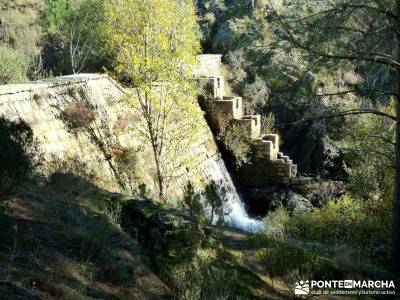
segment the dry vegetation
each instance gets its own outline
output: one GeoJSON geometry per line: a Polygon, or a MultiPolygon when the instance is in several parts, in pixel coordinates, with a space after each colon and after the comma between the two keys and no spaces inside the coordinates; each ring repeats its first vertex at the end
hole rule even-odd
{"type": "Polygon", "coordinates": [[[3,229],[0,249],[0,299],[151,299],[167,297],[170,293],[168,288],[148,267],[140,245],[112,222],[116,212],[108,207],[108,214],[103,213],[106,206],[107,194],[86,181],[72,175],[55,174],[50,182],[27,186],[23,192],[7,197],[9,213],[14,219],[9,231],[3,229]]]}

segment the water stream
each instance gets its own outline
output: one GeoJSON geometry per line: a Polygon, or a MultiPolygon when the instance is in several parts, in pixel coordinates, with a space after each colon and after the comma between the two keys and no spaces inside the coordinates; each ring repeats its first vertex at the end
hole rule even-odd
{"type": "Polygon", "coordinates": [[[263,231],[265,228],[264,223],[260,220],[249,217],[246,211],[244,202],[241,199],[237,191],[221,157],[218,161],[212,161],[217,165],[212,169],[215,170],[211,175],[212,179],[219,185],[225,186],[227,191],[226,195],[225,195],[227,199],[224,210],[227,212],[225,218],[228,224],[233,227],[241,230],[254,233],[263,231]]]}

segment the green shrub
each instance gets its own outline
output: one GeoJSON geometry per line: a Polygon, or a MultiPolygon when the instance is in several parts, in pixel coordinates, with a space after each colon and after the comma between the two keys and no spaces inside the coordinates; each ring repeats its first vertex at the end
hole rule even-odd
{"type": "Polygon", "coordinates": [[[26,80],[26,72],[28,61],[24,55],[16,50],[10,48],[4,45],[0,44],[0,85],[3,84],[13,83],[20,82],[26,80]]]}
{"type": "Polygon", "coordinates": [[[290,271],[296,269],[303,273],[310,274],[313,264],[316,259],[316,255],[311,251],[305,250],[297,247],[293,244],[275,240],[271,239],[267,239],[267,248],[264,249],[258,252],[258,256],[259,256],[263,264],[269,275],[273,277],[278,276],[282,276],[290,271]]]}
{"type": "Polygon", "coordinates": [[[179,263],[164,270],[163,274],[165,279],[173,288],[177,299],[238,299],[241,292],[239,290],[239,274],[231,267],[223,262],[224,259],[218,255],[215,257],[205,257],[201,255],[196,255],[192,260],[179,263]]]}
{"type": "Polygon", "coordinates": [[[82,257],[86,259],[86,261],[94,261],[100,258],[103,253],[109,234],[110,234],[109,229],[109,224],[104,216],[99,216],[97,220],[89,226],[85,228],[83,228],[80,234],[82,239],[81,252],[82,257]]]}
{"type": "Polygon", "coordinates": [[[312,213],[308,214],[298,215],[290,217],[288,213],[284,208],[280,208],[268,215],[265,219],[266,226],[271,230],[266,234],[270,237],[286,240],[294,240],[315,241],[325,243],[329,245],[347,244],[365,250],[375,243],[382,243],[388,245],[390,237],[390,208],[383,202],[374,203],[355,200],[350,195],[346,194],[337,200],[330,200],[325,208],[315,209],[312,213]]]}
{"type": "Polygon", "coordinates": [[[28,179],[39,162],[38,157],[38,148],[33,136],[31,128],[24,121],[15,122],[0,118],[0,195],[10,192],[20,184],[28,179]]]}
{"type": "Polygon", "coordinates": [[[7,208],[4,202],[4,200],[0,199],[0,246],[3,247],[9,247],[12,243],[13,238],[15,238],[15,230],[13,230],[13,228],[15,229],[15,219],[7,213],[7,208]]]}
{"type": "Polygon", "coordinates": [[[339,270],[339,269],[334,261],[321,257],[318,252],[309,248],[305,247],[302,243],[298,243],[294,241],[281,241],[273,239],[266,239],[267,247],[257,252],[259,258],[263,265],[265,271],[271,278],[278,277],[284,278],[286,280],[291,284],[300,279],[308,278],[319,279],[343,279],[344,277],[343,272],[339,270]]]}
{"type": "Polygon", "coordinates": [[[244,130],[242,126],[228,120],[223,117],[219,121],[220,125],[219,126],[220,130],[218,134],[217,139],[221,141],[232,157],[235,165],[238,168],[249,161],[250,159],[251,148],[252,142],[250,137],[248,131],[244,130]]]}
{"type": "Polygon", "coordinates": [[[222,185],[217,184],[214,180],[206,185],[203,192],[196,191],[192,183],[188,181],[182,200],[178,202],[179,209],[192,220],[199,224],[203,224],[205,223],[210,224],[215,223],[221,225],[225,223],[224,217],[229,212],[226,210],[227,194],[227,189],[222,185]]]}
{"type": "Polygon", "coordinates": [[[184,194],[182,200],[178,203],[180,210],[184,212],[188,216],[197,223],[201,224],[204,223],[205,217],[205,212],[202,205],[201,200],[201,194],[195,191],[195,189],[192,183],[188,182],[184,190],[184,194]]]}
{"type": "Polygon", "coordinates": [[[22,53],[28,57],[32,57],[38,55],[40,52],[39,42],[42,35],[42,30],[40,22],[40,18],[43,7],[43,0],[25,0],[21,1],[13,0],[2,0],[0,3],[0,20],[1,26],[0,41],[11,48],[15,49],[22,53]]]}
{"type": "Polygon", "coordinates": [[[224,218],[227,213],[226,209],[226,205],[225,205],[228,200],[227,195],[227,189],[222,185],[217,184],[215,181],[211,181],[205,188],[204,192],[205,204],[206,208],[209,212],[209,222],[211,225],[215,220],[218,225],[221,225],[225,223],[225,219],[224,218]]]}
{"type": "Polygon", "coordinates": [[[251,102],[251,103],[253,107],[254,107],[256,111],[262,111],[262,109],[265,105],[268,99],[269,95],[269,89],[267,86],[265,81],[261,78],[257,76],[254,82],[250,84],[245,84],[244,91],[244,96],[252,101],[251,102]]]}

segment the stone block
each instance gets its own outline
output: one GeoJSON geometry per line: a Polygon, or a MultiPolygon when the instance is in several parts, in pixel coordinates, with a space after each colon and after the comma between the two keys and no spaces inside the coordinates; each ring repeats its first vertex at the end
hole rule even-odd
{"type": "Polygon", "coordinates": [[[257,139],[260,137],[261,129],[261,120],[260,115],[245,115],[247,116],[243,116],[242,119],[243,121],[247,121],[247,125],[250,136],[253,140],[257,139]]]}
{"type": "Polygon", "coordinates": [[[273,142],[275,151],[278,152],[279,152],[279,135],[275,134],[266,134],[264,135],[263,135],[262,139],[264,140],[268,140],[273,142]]]}

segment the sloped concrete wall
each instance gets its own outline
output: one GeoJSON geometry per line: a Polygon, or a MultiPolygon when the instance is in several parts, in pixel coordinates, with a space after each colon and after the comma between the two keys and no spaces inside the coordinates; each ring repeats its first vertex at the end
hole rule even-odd
{"type": "MultiPolygon", "coordinates": [[[[150,190],[154,188],[154,169],[150,149],[142,144],[134,134],[116,134],[121,126],[121,121],[134,114],[131,109],[127,108],[119,101],[124,95],[124,89],[107,75],[91,74],[78,74],[80,75],[67,76],[41,81],[0,86],[0,115],[13,120],[21,119],[29,124],[38,140],[46,162],[45,169],[49,172],[63,168],[67,171],[79,168],[84,172],[92,173],[98,176],[97,181],[102,183],[104,187],[117,191],[121,190],[115,177],[115,173],[110,166],[110,160],[89,135],[84,132],[71,132],[61,117],[61,113],[68,103],[79,101],[88,103],[96,113],[96,119],[97,129],[93,132],[98,142],[109,139],[125,148],[133,149],[138,157],[134,159],[134,167],[140,172],[138,180],[146,184],[150,190]],[[141,146],[141,151],[136,150],[141,146]]],[[[206,121],[203,119],[201,138],[186,153],[191,162],[190,166],[181,166],[176,177],[171,180],[169,191],[175,196],[181,195],[184,187],[189,180],[198,185],[207,183],[212,180],[225,182],[232,193],[236,192],[206,121]]]]}

